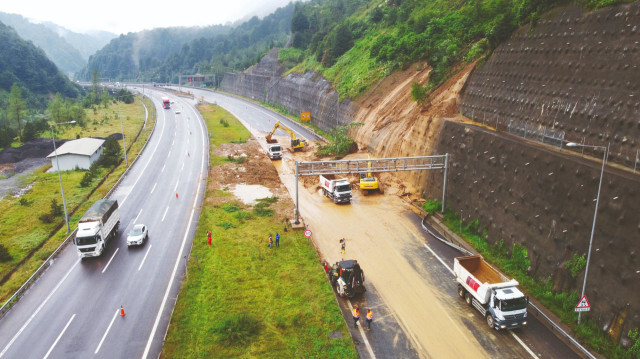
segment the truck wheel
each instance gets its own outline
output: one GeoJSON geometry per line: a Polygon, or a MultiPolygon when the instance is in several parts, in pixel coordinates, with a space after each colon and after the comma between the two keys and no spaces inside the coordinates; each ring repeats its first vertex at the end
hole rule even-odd
{"type": "Polygon", "coordinates": [[[466,292],[464,295],[465,302],[469,305],[471,306],[472,304],[472,298],[470,293],[466,292]]]}
{"type": "Polygon", "coordinates": [[[458,294],[460,298],[464,298],[465,292],[464,288],[460,285],[458,285],[458,294]]]}
{"type": "Polygon", "coordinates": [[[493,316],[489,312],[486,317],[487,324],[490,328],[494,328],[494,324],[495,324],[493,316]]]}

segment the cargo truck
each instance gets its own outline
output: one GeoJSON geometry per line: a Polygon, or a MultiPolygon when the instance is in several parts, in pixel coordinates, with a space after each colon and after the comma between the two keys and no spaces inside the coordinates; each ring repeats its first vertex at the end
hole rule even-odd
{"type": "Polygon", "coordinates": [[[352,195],[350,182],[345,178],[337,178],[333,175],[320,175],[319,178],[322,189],[324,195],[333,200],[334,203],[350,203],[352,195]]]}
{"type": "Polygon", "coordinates": [[[120,217],[118,209],[118,202],[115,200],[99,200],[91,206],[89,210],[85,213],[78,223],[78,229],[74,241],[78,250],[78,254],[81,258],[88,257],[96,257],[101,255],[107,243],[116,236],[120,221],[120,217]]]}
{"type": "Polygon", "coordinates": [[[167,97],[162,97],[162,102],[164,110],[165,109],[170,109],[170,99],[167,97]]]}
{"type": "Polygon", "coordinates": [[[282,147],[278,144],[270,144],[268,148],[268,152],[267,150],[268,155],[271,160],[281,159],[282,157],[282,147]]]}
{"type": "Polygon", "coordinates": [[[479,255],[459,257],[454,259],[454,271],[458,287],[458,294],[468,304],[476,308],[485,318],[488,326],[497,330],[518,328],[527,324],[527,311],[528,299],[517,287],[519,283],[513,279],[509,280],[491,266],[479,255]]]}

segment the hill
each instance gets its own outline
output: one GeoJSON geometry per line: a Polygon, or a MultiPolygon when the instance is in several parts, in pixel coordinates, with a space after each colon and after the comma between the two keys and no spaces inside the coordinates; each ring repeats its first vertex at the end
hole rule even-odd
{"type": "Polygon", "coordinates": [[[46,55],[44,51],[33,44],[24,40],[11,28],[0,22],[0,42],[7,51],[0,51],[0,91],[9,92],[12,85],[17,83],[30,92],[37,95],[45,95],[55,93],[59,93],[67,97],[77,97],[79,91],[46,55]]]}
{"type": "Polygon", "coordinates": [[[50,22],[46,22],[42,24],[56,33],[72,46],[79,51],[84,61],[83,66],[85,65],[91,55],[92,55],[107,44],[113,39],[117,37],[117,35],[113,33],[105,31],[95,30],[84,33],[80,33],[74,32],[59,25],[50,22]]]}

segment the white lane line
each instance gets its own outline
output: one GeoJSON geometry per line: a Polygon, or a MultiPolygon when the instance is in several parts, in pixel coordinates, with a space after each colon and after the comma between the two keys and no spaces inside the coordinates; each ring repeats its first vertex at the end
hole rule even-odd
{"type": "Polygon", "coordinates": [[[176,183],[174,190],[174,192],[177,192],[177,189],[180,181],[178,180],[176,183]]]}
{"type": "Polygon", "coordinates": [[[115,252],[114,253],[103,270],[102,273],[106,273],[105,272],[112,261],[117,253],[119,249],[120,248],[116,248],[115,252]]]}
{"type": "MultiPolygon", "coordinates": [[[[191,213],[180,250],[177,255],[176,260],[171,277],[169,282],[155,321],[142,357],[142,359],[146,359],[149,353],[154,336],[157,329],[172,286],[176,276],[177,271],[179,267],[182,256],[189,233],[192,224],[196,209],[193,207],[191,213]]],[[[201,162],[199,178],[203,177],[205,155],[201,156],[201,162]]],[[[196,188],[196,194],[193,198],[197,200],[200,190],[200,185],[198,184],[196,188]]],[[[202,126],[203,126],[202,121],[198,121],[201,129],[201,133],[204,134],[205,132],[202,126]]],[[[206,147],[204,135],[202,136],[202,148],[206,147]]]]}
{"type": "MultiPolygon", "coordinates": [[[[167,158],[169,158],[171,154],[172,150],[171,149],[168,153],[167,158]]],[[[173,147],[173,144],[172,145],[173,147]]]]}
{"type": "MultiPolygon", "coordinates": [[[[522,340],[513,333],[513,331],[510,331],[511,334],[526,351],[535,358],[538,358],[522,340]]],[[[426,243],[424,245],[442,264],[451,274],[455,276],[455,274],[453,271],[429,246],[428,247],[426,243]]]]}
{"type": "Polygon", "coordinates": [[[6,345],[2,352],[0,352],[0,359],[4,355],[14,342],[30,323],[53,295],[59,288],[63,282],[67,279],[73,269],[80,263],[80,259],[78,259],[65,275],[51,292],[29,318],[25,324],[21,328],[14,336],[10,342],[6,345]]]}
{"type": "MultiPolygon", "coordinates": [[[[369,353],[371,358],[376,358],[372,348],[364,332],[363,325],[364,324],[362,324],[357,326],[361,335],[364,341],[366,348],[369,353]]],[[[351,313],[353,313],[353,308],[350,301],[348,299],[347,301],[350,312],[351,313]]]]}
{"type": "Polygon", "coordinates": [[[165,211],[161,220],[161,222],[163,222],[166,216],[169,209],[169,207],[168,205],[165,211]]]}
{"type": "Polygon", "coordinates": [[[536,358],[537,359],[538,357],[516,334],[512,331],[510,331],[511,334],[521,345],[531,356],[532,358],[536,358]]]}
{"type": "Polygon", "coordinates": [[[151,191],[150,192],[151,195],[154,191],[157,185],[157,182],[156,182],[153,187],[151,191]]]}
{"type": "Polygon", "coordinates": [[[137,223],[138,219],[140,216],[143,210],[144,209],[141,209],[137,216],[135,218],[133,222],[135,223],[133,224],[137,223]]]}
{"type": "Polygon", "coordinates": [[[67,323],[64,328],[61,332],[48,351],[43,358],[43,359],[47,359],[50,354],[61,338],[75,317],[76,315],[77,314],[73,314],[69,321],[67,323]]]}
{"type": "MultiPolygon", "coordinates": [[[[156,143],[155,147],[152,152],[152,154],[149,159],[149,160],[140,172],[140,174],[133,184],[132,187],[133,189],[141,178],[149,164],[151,163],[158,147],[160,143],[159,139],[156,143]]],[[[162,129],[159,135],[161,139],[165,129],[165,126],[166,120],[164,112],[163,115],[162,129]]],[[[131,192],[130,191],[120,203],[120,207],[122,207],[124,203],[128,198],[128,197],[131,192]]]]}
{"type": "Polygon", "coordinates": [[[182,171],[184,168],[185,163],[183,161],[182,164],[180,171],[182,171]]]}
{"type": "Polygon", "coordinates": [[[118,308],[115,313],[111,321],[102,338],[94,353],[95,354],[97,354],[99,352],[100,348],[104,341],[113,324],[113,323],[118,315],[120,309],[118,308]]]}
{"type": "Polygon", "coordinates": [[[162,170],[161,168],[161,173],[165,171],[164,170],[166,165],[167,164],[163,165],[162,170]]]}
{"type": "Polygon", "coordinates": [[[143,258],[143,259],[139,266],[138,271],[140,271],[149,253],[152,246],[152,245],[149,244],[149,247],[144,257],[143,258]]]}

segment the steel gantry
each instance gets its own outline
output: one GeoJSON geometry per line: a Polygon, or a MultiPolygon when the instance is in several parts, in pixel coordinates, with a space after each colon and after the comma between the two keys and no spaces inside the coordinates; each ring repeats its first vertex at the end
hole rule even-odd
{"type": "Polygon", "coordinates": [[[295,224],[299,223],[298,177],[303,176],[337,174],[345,175],[350,174],[390,172],[444,169],[442,207],[444,212],[445,204],[446,183],[449,154],[442,155],[409,157],[384,158],[378,159],[359,159],[327,161],[311,161],[301,162],[295,161],[295,174],[296,178],[295,197],[296,204],[295,211],[295,224]]]}

